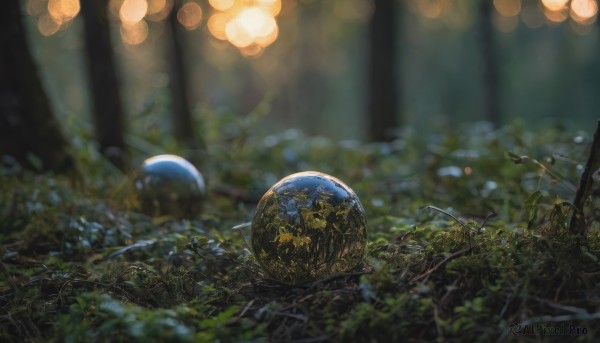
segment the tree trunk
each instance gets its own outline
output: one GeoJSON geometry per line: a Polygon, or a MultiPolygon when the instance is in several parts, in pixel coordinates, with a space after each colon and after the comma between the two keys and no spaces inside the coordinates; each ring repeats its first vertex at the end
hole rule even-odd
{"type": "Polygon", "coordinates": [[[498,65],[496,51],[493,22],[492,24],[493,5],[491,0],[481,0],[479,11],[480,31],[481,32],[480,39],[483,67],[484,103],[485,118],[495,126],[498,126],[500,122],[500,116],[498,94],[498,65]]]}
{"type": "Polygon", "coordinates": [[[571,233],[576,234],[583,235],[586,229],[586,225],[584,213],[584,206],[588,197],[591,193],[594,185],[594,173],[597,173],[600,167],[600,120],[598,120],[596,130],[594,134],[590,152],[583,172],[580,181],[573,203],[574,209],[570,222],[569,227],[571,233]]]}
{"type": "Polygon", "coordinates": [[[75,171],[75,163],[68,144],[52,111],[49,100],[45,92],[32,56],[27,44],[25,29],[22,21],[21,2],[16,0],[0,1],[0,154],[5,162],[8,154],[24,167],[61,172],[75,171]]]}
{"type": "Polygon", "coordinates": [[[396,81],[396,72],[397,58],[395,49],[397,28],[396,23],[396,11],[395,0],[374,0],[375,9],[369,25],[369,71],[368,110],[367,114],[368,120],[368,131],[369,139],[373,141],[388,141],[394,138],[393,131],[399,124],[397,116],[397,101],[398,91],[396,81]]]}
{"type": "Polygon", "coordinates": [[[81,0],[81,12],[83,17],[85,37],[85,44],[92,94],[95,135],[101,151],[113,164],[122,170],[128,165],[128,158],[124,137],[125,118],[114,59],[108,17],[108,2],[104,0],[81,0]]]}
{"type": "Polygon", "coordinates": [[[178,22],[177,17],[177,13],[183,2],[176,0],[174,4],[171,12],[167,19],[166,31],[168,40],[167,55],[169,78],[169,82],[171,97],[172,122],[175,138],[181,143],[192,149],[203,145],[195,139],[194,128],[189,102],[188,93],[188,88],[182,42],[184,39],[182,30],[184,29],[178,22]]]}

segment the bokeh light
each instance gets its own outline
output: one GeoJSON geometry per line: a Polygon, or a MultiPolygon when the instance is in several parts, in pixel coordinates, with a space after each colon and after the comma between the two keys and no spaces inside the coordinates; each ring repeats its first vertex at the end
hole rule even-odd
{"type": "Polygon", "coordinates": [[[79,0],[48,0],[48,12],[56,22],[60,24],[64,22],[68,21],[72,19],[79,13],[80,9],[80,5],[79,0]]]}
{"type": "Polygon", "coordinates": [[[279,34],[279,30],[276,18],[281,11],[281,0],[264,0],[242,1],[218,0],[209,1],[213,11],[207,22],[208,29],[212,36],[220,40],[226,41],[238,48],[244,57],[256,57],[260,55],[265,48],[275,42],[279,34]]]}
{"type": "Polygon", "coordinates": [[[571,18],[578,23],[583,24],[590,24],[594,22],[598,11],[598,5],[596,0],[571,0],[570,14],[571,18]]]}
{"type": "Polygon", "coordinates": [[[260,8],[269,13],[272,17],[276,17],[280,13],[281,9],[281,1],[279,0],[255,0],[255,6],[260,8]]]}
{"type": "MultiPolygon", "coordinates": [[[[408,9],[412,12],[417,14],[424,18],[432,20],[427,23],[427,25],[435,23],[436,25],[441,24],[444,26],[457,30],[462,30],[472,25],[473,23],[474,16],[472,12],[473,7],[467,1],[438,0],[412,0],[407,1],[408,9]]],[[[365,8],[366,11],[372,11],[372,9],[365,8]]]]}
{"type": "Polygon", "coordinates": [[[239,22],[236,20],[230,20],[227,24],[225,31],[227,39],[234,45],[238,47],[238,48],[242,48],[250,45],[253,41],[252,37],[248,33],[242,26],[243,22],[239,22]]]}
{"type": "Polygon", "coordinates": [[[256,58],[260,56],[264,50],[264,48],[256,43],[252,43],[252,44],[240,49],[240,51],[244,57],[249,58],[256,58]]]}
{"type": "Polygon", "coordinates": [[[173,5],[173,0],[147,0],[148,7],[146,17],[150,20],[157,22],[164,20],[168,15],[173,5]]]}
{"type": "Polygon", "coordinates": [[[230,9],[234,4],[235,0],[209,0],[210,5],[215,9],[219,11],[226,11],[230,9]]]}
{"type": "Polygon", "coordinates": [[[207,24],[210,33],[216,38],[222,40],[227,40],[227,36],[225,32],[228,23],[230,18],[227,14],[223,13],[214,13],[209,19],[207,24]]]}
{"type": "Polygon", "coordinates": [[[259,36],[255,38],[255,43],[263,47],[270,45],[275,42],[277,38],[279,33],[279,29],[277,25],[273,26],[273,30],[268,33],[269,34],[259,36]]]}
{"type": "Polygon", "coordinates": [[[36,26],[39,32],[45,36],[50,36],[67,27],[80,12],[80,4],[79,0],[28,0],[25,5],[25,9],[28,14],[33,16],[37,16],[36,21],[36,26]]]}
{"type": "Polygon", "coordinates": [[[200,25],[202,18],[202,10],[199,4],[195,2],[187,2],[181,6],[177,13],[177,18],[180,24],[190,31],[196,28],[200,25]]]}
{"type": "MultiPolygon", "coordinates": [[[[123,0],[116,3],[121,5],[118,8],[118,14],[120,21],[121,19],[120,32],[122,41],[127,45],[133,46],[141,44],[147,39],[149,30],[147,21],[144,19],[148,13],[150,6],[148,0],[123,0]]],[[[152,4],[152,11],[160,11],[161,5],[166,6],[167,2],[163,4],[150,1],[152,4]]],[[[113,10],[117,9],[116,5],[113,10]]]]}
{"type": "MultiPolygon", "coordinates": [[[[224,42],[217,46],[221,48],[230,44],[236,47],[245,57],[256,57],[261,55],[265,48],[272,44],[279,38],[279,28],[277,18],[283,10],[289,12],[294,3],[287,4],[283,9],[281,0],[207,0],[210,11],[207,15],[207,28],[212,37],[224,42]]],[[[598,19],[598,0],[540,0],[536,1],[510,0],[492,0],[496,12],[492,18],[494,26],[499,32],[513,32],[518,26],[520,20],[527,28],[538,28],[545,24],[556,25],[570,19],[574,31],[580,34],[587,34],[593,30],[587,27],[598,19]]],[[[145,41],[148,35],[148,21],[163,22],[174,7],[174,0],[108,0],[110,18],[119,20],[122,40],[128,45],[137,45],[145,41]]],[[[26,0],[25,9],[29,15],[37,17],[36,26],[40,33],[45,36],[52,35],[64,28],[77,16],[80,10],[80,0],[26,0]]],[[[455,2],[451,0],[412,0],[407,2],[409,10],[425,18],[434,19],[450,27],[457,29],[467,27],[472,24],[469,16],[462,12],[461,2],[455,2]]],[[[336,1],[334,8],[334,16],[358,21],[367,21],[374,7],[369,0],[346,2],[336,1]]],[[[201,25],[205,13],[197,0],[188,0],[177,11],[177,21],[188,30],[194,30],[201,25]]]]}
{"type": "Polygon", "coordinates": [[[556,12],[564,9],[566,6],[569,0],[542,0],[542,3],[546,9],[550,12],[556,12]]]}
{"type": "Polygon", "coordinates": [[[109,0],[108,4],[109,14],[109,18],[114,19],[118,19],[120,16],[119,12],[124,1],[125,0],[109,0]]]}
{"type": "Polygon", "coordinates": [[[544,14],[549,23],[550,24],[554,24],[563,22],[568,18],[569,14],[568,7],[564,7],[558,10],[551,10],[547,8],[544,9],[544,14]]]}
{"type": "Polygon", "coordinates": [[[511,17],[515,16],[519,14],[521,10],[521,0],[494,0],[493,3],[495,8],[497,12],[506,17],[511,17]]]}
{"type": "Polygon", "coordinates": [[[28,0],[26,4],[26,11],[29,15],[36,16],[43,14],[46,10],[47,8],[47,4],[45,0],[28,0]]]}
{"type": "Polygon", "coordinates": [[[449,5],[447,1],[441,0],[418,0],[417,6],[419,11],[423,16],[427,18],[434,19],[439,18],[447,5],[449,5]]]}
{"type": "Polygon", "coordinates": [[[131,45],[138,45],[144,42],[148,35],[148,23],[143,19],[133,24],[129,24],[123,23],[120,28],[121,37],[124,43],[131,45]]]}
{"type": "Polygon", "coordinates": [[[119,17],[124,24],[133,25],[141,21],[145,16],[147,12],[148,8],[148,4],[146,0],[125,0],[122,4],[119,11],[119,17]]]}
{"type": "Polygon", "coordinates": [[[37,20],[37,25],[36,25],[40,33],[44,36],[50,36],[56,33],[60,29],[61,25],[54,20],[48,13],[43,13],[45,14],[40,15],[37,20]]]}
{"type": "Polygon", "coordinates": [[[226,29],[226,35],[230,42],[239,47],[245,47],[254,42],[259,43],[260,39],[268,37],[276,30],[277,26],[275,19],[261,8],[257,7],[249,7],[240,12],[236,17],[227,24],[226,29]]]}

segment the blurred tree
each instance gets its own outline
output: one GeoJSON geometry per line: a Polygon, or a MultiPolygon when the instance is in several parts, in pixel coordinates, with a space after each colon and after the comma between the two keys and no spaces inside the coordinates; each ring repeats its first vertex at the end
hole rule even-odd
{"type": "Polygon", "coordinates": [[[108,15],[108,2],[104,0],[81,0],[81,11],[84,23],[85,41],[90,82],[92,91],[93,113],[95,129],[95,135],[102,153],[116,166],[122,170],[126,168],[128,161],[128,157],[124,137],[125,118],[112,48],[108,15]]]}
{"type": "Polygon", "coordinates": [[[493,2],[489,0],[480,0],[479,13],[479,19],[480,39],[483,67],[484,103],[485,119],[492,123],[494,126],[498,126],[500,121],[500,116],[498,94],[498,70],[497,53],[495,41],[494,28],[492,18],[494,9],[493,2]]]}
{"type": "Polygon", "coordinates": [[[399,26],[396,22],[396,0],[374,0],[374,11],[369,26],[369,32],[368,107],[367,111],[368,123],[368,136],[371,141],[388,141],[394,138],[392,130],[398,126],[399,122],[396,115],[398,90],[396,80],[396,66],[398,62],[395,48],[397,35],[399,26]]]}
{"type": "Polygon", "coordinates": [[[324,48],[322,44],[323,22],[323,3],[317,2],[305,3],[299,10],[299,16],[298,25],[301,25],[300,32],[295,50],[295,54],[296,78],[293,85],[292,107],[301,124],[305,127],[307,133],[312,135],[324,133],[321,128],[323,112],[326,104],[328,90],[326,80],[321,65],[321,60],[324,48]]]}
{"type": "Polygon", "coordinates": [[[69,150],[68,144],[52,111],[47,95],[44,90],[35,64],[27,43],[20,8],[21,2],[16,0],[0,1],[0,61],[0,156],[10,155],[24,167],[63,172],[75,171],[75,161],[69,150]]]}
{"type": "Polygon", "coordinates": [[[175,0],[172,10],[167,19],[166,30],[168,42],[168,51],[167,55],[169,78],[169,84],[171,96],[172,122],[175,138],[181,143],[188,147],[193,148],[203,147],[203,142],[196,138],[194,132],[194,124],[192,118],[188,96],[188,84],[183,49],[185,39],[184,35],[183,28],[178,22],[178,12],[184,2],[180,0],[175,0]]]}

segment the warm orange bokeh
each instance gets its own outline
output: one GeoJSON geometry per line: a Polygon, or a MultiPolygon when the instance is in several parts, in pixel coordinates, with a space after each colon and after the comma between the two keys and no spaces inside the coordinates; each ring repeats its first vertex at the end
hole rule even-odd
{"type": "Polygon", "coordinates": [[[226,11],[230,9],[234,4],[235,0],[209,0],[210,5],[215,9],[221,11],[226,11]]]}
{"type": "Polygon", "coordinates": [[[173,0],[148,0],[148,8],[146,16],[148,19],[157,22],[159,22],[165,19],[168,15],[173,5],[173,0]]]}
{"type": "Polygon", "coordinates": [[[258,7],[267,12],[273,17],[277,17],[280,13],[282,4],[281,5],[281,0],[255,0],[254,2],[256,7],[258,7]]]}
{"type": "Polygon", "coordinates": [[[61,25],[56,22],[48,13],[44,13],[38,17],[37,22],[37,27],[40,33],[45,36],[50,36],[56,33],[60,29],[61,25]]]}
{"type": "Polygon", "coordinates": [[[124,43],[131,45],[138,45],[144,42],[148,35],[148,25],[146,21],[142,19],[134,24],[122,24],[120,29],[121,37],[124,43]]]}
{"type": "Polygon", "coordinates": [[[583,24],[589,24],[593,23],[598,12],[598,5],[596,0],[572,0],[570,14],[572,19],[577,22],[583,24]]]}
{"type": "Polygon", "coordinates": [[[210,32],[215,38],[222,40],[228,40],[225,32],[227,25],[230,20],[230,16],[224,13],[214,13],[209,19],[207,24],[210,32]]]}
{"type": "Polygon", "coordinates": [[[182,5],[177,13],[177,18],[180,24],[189,30],[193,30],[199,26],[201,22],[203,13],[201,7],[197,3],[193,2],[188,2],[182,5]]]}
{"type": "Polygon", "coordinates": [[[258,43],[264,38],[268,37],[276,30],[277,26],[275,19],[270,14],[258,7],[249,7],[240,12],[236,17],[227,24],[226,29],[226,34],[229,41],[238,47],[245,47],[254,42],[258,43]]]}
{"type": "Polygon", "coordinates": [[[39,32],[45,36],[50,36],[62,29],[68,26],[71,21],[77,16],[80,10],[80,4],[79,0],[28,0],[25,7],[26,10],[29,15],[37,16],[37,21],[36,25],[39,32]]]}
{"type": "Polygon", "coordinates": [[[33,16],[37,16],[43,14],[47,9],[47,4],[45,0],[28,0],[25,7],[28,14],[33,16]]]}
{"type": "MultiPolygon", "coordinates": [[[[246,56],[258,56],[266,47],[278,40],[279,28],[276,18],[282,11],[282,0],[207,0],[212,9],[207,21],[207,28],[211,35],[219,40],[228,42],[238,48],[246,56]]],[[[540,27],[544,21],[551,26],[565,21],[570,17],[573,24],[578,24],[582,27],[590,25],[597,20],[598,10],[598,0],[539,0],[539,5],[524,5],[522,0],[492,0],[497,13],[494,22],[495,27],[501,32],[510,32],[518,26],[519,18],[528,27],[533,28],[540,27]]],[[[120,19],[122,37],[124,42],[130,45],[140,44],[146,39],[148,32],[148,24],[144,19],[158,22],[163,21],[173,8],[173,0],[107,0],[111,17],[120,19]]],[[[37,17],[37,28],[42,35],[49,36],[66,27],[80,12],[80,0],[27,0],[25,8],[28,14],[37,17]]],[[[448,13],[458,10],[452,0],[413,0],[409,2],[409,9],[429,19],[447,19],[448,13]]],[[[182,5],[177,14],[177,18],[180,24],[190,30],[198,28],[203,20],[203,9],[197,2],[190,0],[182,5]]],[[[591,32],[580,28],[576,32],[591,32]]]]}
{"type": "Polygon", "coordinates": [[[275,42],[278,36],[279,30],[276,17],[281,11],[281,0],[251,0],[241,1],[219,0],[211,0],[210,3],[214,10],[208,21],[208,28],[210,33],[216,38],[220,40],[225,40],[240,49],[240,52],[247,57],[253,57],[257,56],[269,45],[275,42]]]}
{"type": "Polygon", "coordinates": [[[145,16],[147,12],[148,8],[148,4],[146,0],[125,0],[122,4],[119,11],[119,17],[123,24],[133,25],[141,21],[145,16]]]}
{"type": "Polygon", "coordinates": [[[421,14],[426,18],[435,19],[440,17],[446,8],[446,7],[450,5],[447,0],[418,0],[417,6],[421,14]]]}
{"type": "Polygon", "coordinates": [[[509,17],[515,16],[519,14],[521,10],[521,0],[494,0],[493,3],[495,8],[497,12],[504,16],[509,17]]]}
{"type": "Polygon", "coordinates": [[[80,9],[80,5],[79,0],[48,0],[48,12],[55,21],[60,24],[64,22],[68,21],[72,19],[79,13],[80,9]]]}
{"type": "Polygon", "coordinates": [[[148,35],[148,24],[144,19],[148,11],[148,0],[123,0],[118,11],[121,22],[120,32],[122,41],[128,45],[138,45],[144,42],[148,35]]]}
{"type": "Polygon", "coordinates": [[[551,10],[547,8],[546,7],[543,11],[546,18],[548,20],[552,23],[560,23],[565,21],[568,17],[568,7],[564,7],[558,10],[551,10]]]}
{"type": "Polygon", "coordinates": [[[565,8],[566,7],[569,0],[542,0],[542,3],[547,10],[551,12],[556,12],[561,10],[565,8]]]}

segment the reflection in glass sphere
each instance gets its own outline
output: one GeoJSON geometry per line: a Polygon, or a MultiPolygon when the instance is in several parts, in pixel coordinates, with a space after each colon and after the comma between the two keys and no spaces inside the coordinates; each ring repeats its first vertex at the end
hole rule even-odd
{"type": "Polygon", "coordinates": [[[268,276],[287,284],[303,284],[357,268],[365,257],[367,241],[366,215],[362,205],[354,192],[340,180],[329,175],[317,172],[302,172],[287,176],[274,185],[264,194],[255,211],[251,228],[251,236],[252,248],[257,260],[268,276]]]}
{"type": "Polygon", "coordinates": [[[205,191],[205,184],[202,176],[196,168],[188,161],[178,156],[172,155],[158,155],[145,160],[138,170],[134,183],[141,211],[152,216],[170,215],[176,218],[190,218],[199,214],[205,191]]]}

